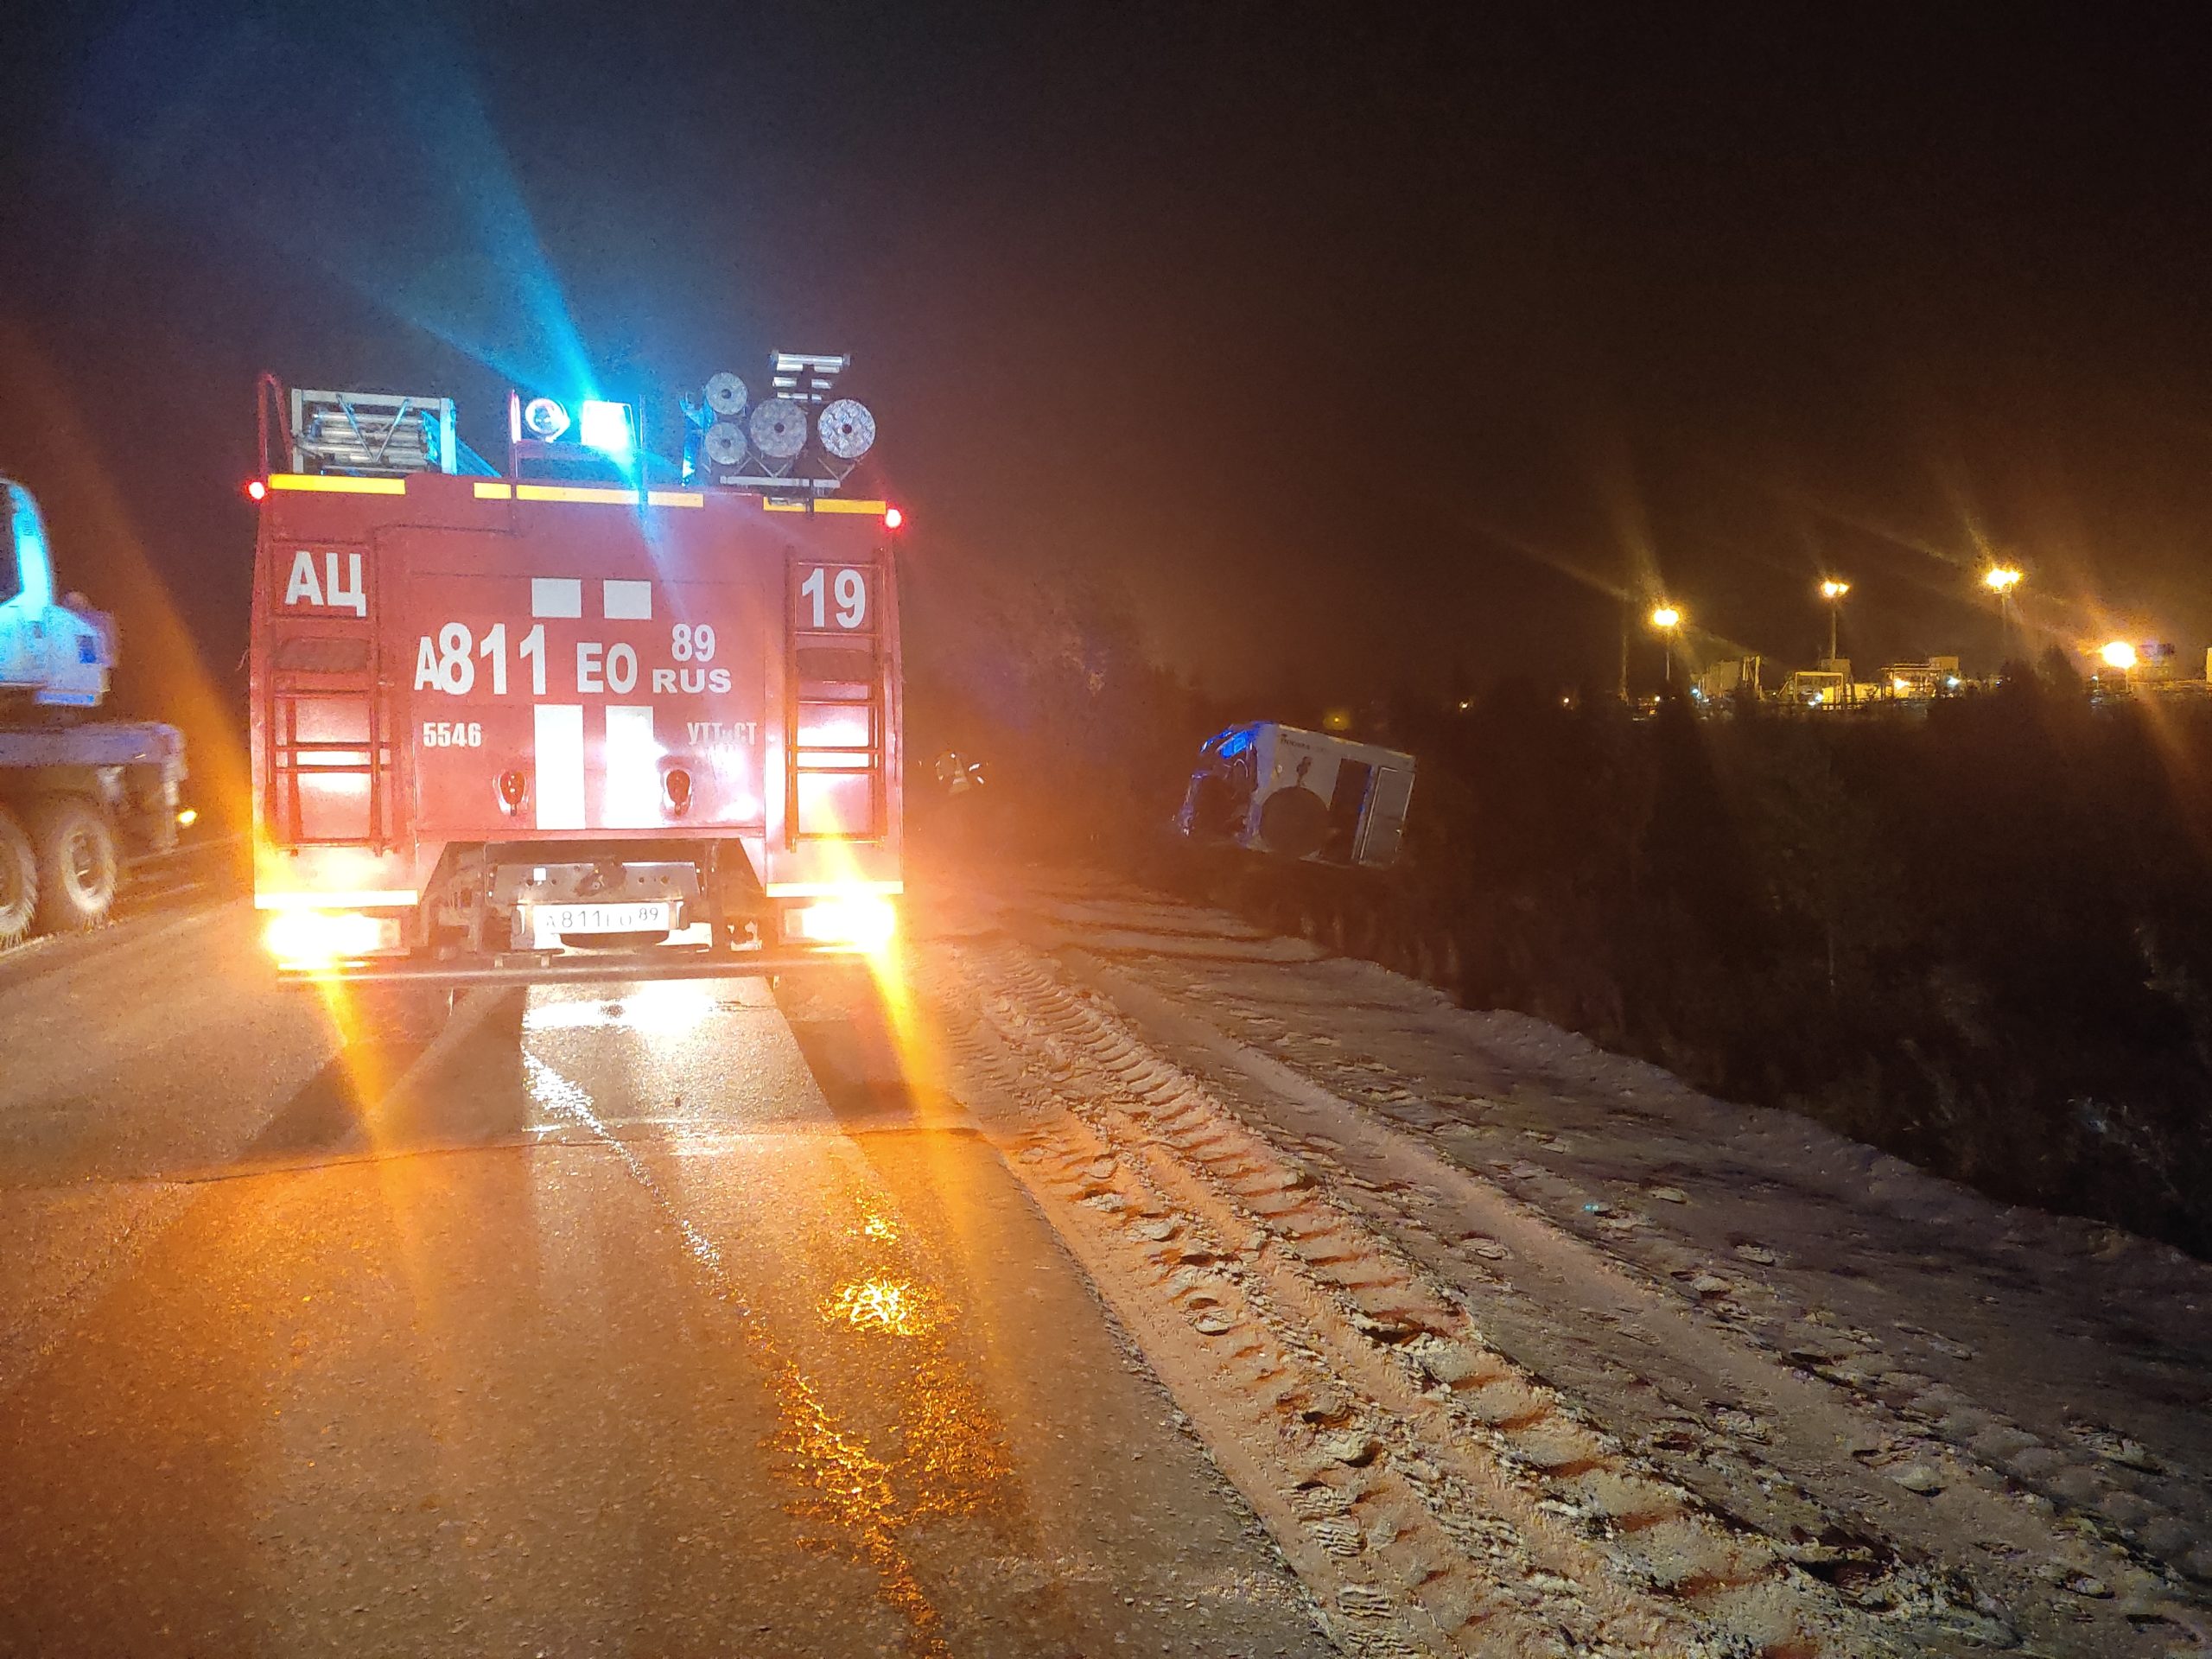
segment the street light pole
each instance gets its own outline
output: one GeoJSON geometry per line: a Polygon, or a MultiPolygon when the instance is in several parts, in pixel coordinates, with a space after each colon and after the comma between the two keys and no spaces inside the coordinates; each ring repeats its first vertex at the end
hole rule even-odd
{"type": "Polygon", "coordinates": [[[2013,641],[2014,620],[2012,595],[2015,589],[2023,579],[2023,574],[2018,569],[2007,566],[1996,566],[1986,570],[1982,576],[1983,584],[1998,595],[2000,613],[2000,658],[2010,651],[2013,641]]]}
{"type": "Polygon", "coordinates": [[[1665,665],[1664,671],[1666,683],[1671,686],[1672,671],[1672,645],[1674,639],[1683,620],[1683,614],[1678,607],[1662,602],[1650,613],[1649,624],[1662,638],[1665,665]]]}
{"type": "MultiPolygon", "coordinates": [[[[1827,661],[1829,671],[1834,671],[1840,657],[1840,611],[1842,599],[1850,590],[1850,583],[1831,577],[1822,581],[1818,590],[1828,607],[1830,621],[1829,652],[1827,661]]],[[[1846,674],[1842,698],[1847,702],[1852,700],[1852,677],[1846,674]]]]}

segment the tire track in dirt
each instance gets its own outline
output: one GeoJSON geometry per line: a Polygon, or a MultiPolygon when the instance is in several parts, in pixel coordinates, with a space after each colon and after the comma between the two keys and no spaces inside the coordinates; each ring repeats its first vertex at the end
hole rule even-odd
{"type": "Polygon", "coordinates": [[[1255,1121],[1154,1050],[1121,1016],[1073,990],[1033,952],[980,940],[933,981],[978,1106],[997,1113],[1020,1169],[1117,1306],[1152,1348],[1229,1347],[1168,1381],[1210,1396],[1190,1412],[1358,1651],[1390,1651],[1382,1637],[1425,1650],[1771,1652],[1978,1651],[2017,1643],[2012,1609],[2039,1598],[2035,1641],[2054,1651],[2166,1653],[2187,1616],[2161,1595],[2173,1587],[2018,1501],[2019,1495],[1786,1354],[1787,1363],[1722,1324],[1681,1319],[1679,1287],[1656,1287],[1368,1113],[1327,1096],[1334,1137],[1255,1121]],[[1547,1295],[1598,1300],[1599,1329],[1635,1364],[1592,1351],[1565,1371],[1652,1395],[1641,1414],[1658,1428],[1624,1445],[1478,1325],[1528,1294],[1532,1263],[1547,1295]],[[1918,1494],[1926,1465],[1929,1524],[1897,1538],[1881,1522],[1883,1487],[1918,1494]],[[2002,1601],[1967,1576],[1960,1532],[2000,1541],[1996,1561],[1971,1557],[1974,1579],[2001,1580],[2002,1601]],[[1718,1420],[1737,1478],[1716,1486],[1691,1450],[1713,1445],[1718,1420]],[[1389,1516],[1381,1563],[1367,1515],[1389,1516]],[[1493,1252],[1522,1265],[1492,1272],[1493,1252]]]}
{"type": "MultiPolygon", "coordinates": [[[[1237,1482],[1334,1618],[1332,1626],[1351,1652],[1843,1653],[1927,1650],[1926,1628],[1885,1630],[1753,1534],[1734,1529],[1590,1425],[1566,1400],[1485,1344],[1465,1311],[1421,1268],[1319,1189],[1310,1168],[1247,1127],[1183,1073],[1020,952],[1005,947],[962,953],[957,988],[937,980],[971,1103],[995,1120],[1023,1173],[1237,1482]]],[[[1961,1614],[1928,1586],[1919,1611],[1961,1614]]]]}
{"type": "MultiPolygon", "coordinates": [[[[2212,1643],[2200,1580],[2206,1499],[2202,1477],[2083,1417],[2062,1443],[2034,1433],[1993,1407],[1897,1359],[1874,1333],[1826,1319],[1753,1269],[1774,1253],[1747,1245],[1725,1262],[1554,1170],[1502,1165],[1495,1182],[1473,1174],[1443,1146],[1429,1115],[1395,1101],[1359,1103],[1224,1033],[1116,967],[1085,962],[1083,974],[1158,1028],[1170,1028],[1272,1096],[1310,1115],[1300,1150],[1337,1171],[1332,1182],[1433,1266],[1491,1283],[1500,1298],[1521,1296],[1531,1275],[1549,1275],[1561,1299],[1599,1303],[1609,1329],[1647,1349],[1649,1367],[1680,1369],[1685,1343],[1660,1341],[1677,1325],[1694,1334],[1687,1347],[1722,1357],[1712,1376],[1729,1376],[1728,1349],[1751,1351],[1770,1399],[1752,1427],[1763,1440],[1771,1427],[1829,1418],[1866,1473],[1948,1494],[1921,1506],[1952,1535],[1967,1532],[2020,1582],[2006,1602],[2044,1601],[2064,1624],[2079,1620],[2082,1602],[2113,1599],[2118,1610],[2145,1627],[2163,1622],[2212,1643]],[[2008,1501],[1948,1516],[1958,1497],[1978,1491],[2008,1501]],[[1521,1261],[1510,1276],[1487,1267],[1484,1255],[1521,1261]],[[1396,1194],[1419,1192],[1419,1211],[1396,1194]]],[[[1879,1507],[1883,1489],[1831,1459],[1825,1471],[1846,1512],[1879,1507]]],[[[1771,1477],[1788,1478],[1738,1440],[1744,1462],[1771,1477]]],[[[1943,1529],[1929,1526],[1908,1541],[1934,1551],[1943,1529]]],[[[1910,1326],[1916,1339],[1939,1350],[1948,1339],[1910,1326]]],[[[1419,1081],[1370,1063],[1364,1067],[1395,1082],[1419,1081]]]]}

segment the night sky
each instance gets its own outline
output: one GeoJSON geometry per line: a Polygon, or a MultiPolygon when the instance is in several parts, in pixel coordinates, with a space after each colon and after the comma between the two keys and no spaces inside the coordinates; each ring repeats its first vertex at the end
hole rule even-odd
{"type": "Polygon", "coordinates": [[[646,396],[667,443],[677,395],[726,365],[756,385],[770,348],[846,351],[881,424],[885,481],[913,515],[911,551],[983,583],[1090,576],[1127,598],[1166,661],[1254,700],[1287,676],[1336,696],[1528,671],[1561,684],[1616,673],[1621,590],[1676,597],[1696,624],[1693,651],[1808,665],[1826,641],[1813,585],[1830,569],[1854,582],[1846,624],[1862,664],[1951,649],[1988,668],[1997,631],[1973,578],[1993,550],[2027,569],[2027,617],[2051,639],[2168,638],[2196,663],[2212,634],[2212,259],[2205,56],[2140,15],[2056,20],[2013,7],[1937,20],[1713,7],[1476,10],[1208,8],[982,13],[883,8],[513,4],[464,8],[53,8],[10,29],[0,302],[0,463],[46,499],[67,580],[124,617],[130,703],[156,714],[188,640],[219,696],[236,684],[250,577],[253,377],[456,396],[466,435],[497,461],[507,385],[646,396]]]}

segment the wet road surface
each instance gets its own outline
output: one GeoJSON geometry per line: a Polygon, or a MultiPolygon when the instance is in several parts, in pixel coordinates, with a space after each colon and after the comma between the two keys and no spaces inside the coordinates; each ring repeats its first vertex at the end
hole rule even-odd
{"type": "Polygon", "coordinates": [[[516,1049],[510,1004],[480,999],[428,1052],[343,1042],[334,1011],[266,984],[242,910],[160,912],[0,965],[0,1653],[1313,1654],[1325,1652],[1293,1583],[1000,1160],[950,1101],[908,1096],[880,1039],[842,1024],[836,996],[774,999],[753,982],[533,991],[516,1049]]]}

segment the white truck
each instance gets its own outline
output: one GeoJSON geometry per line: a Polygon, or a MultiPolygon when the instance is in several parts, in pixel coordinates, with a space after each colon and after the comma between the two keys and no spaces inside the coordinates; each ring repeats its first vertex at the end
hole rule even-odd
{"type": "Polygon", "coordinates": [[[1288,859],[1379,868],[1393,863],[1399,853],[1416,766],[1412,754],[1273,722],[1256,722],[1227,728],[1205,743],[1175,823],[1178,830],[1194,842],[1225,842],[1288,859]]]}
{"type": "Polygon", "coordinates": [[[89,929],[107,917],[129,855],[168,851],[177,840],[180,787],[187,773],[182,735],[167,724],[105,721],[87,717],[106,697],[118,639],[111,618],[90,609],[76,594],[58,594],[45,524],[32,493],[12,480],[0,479],[7,524],[0,540],[0,949],[36,932],[89,929]]]}

